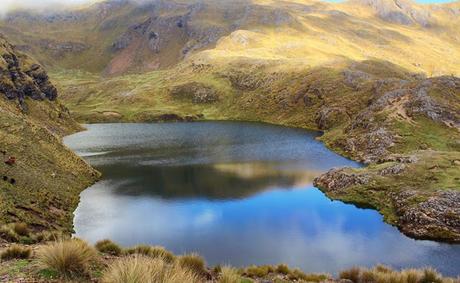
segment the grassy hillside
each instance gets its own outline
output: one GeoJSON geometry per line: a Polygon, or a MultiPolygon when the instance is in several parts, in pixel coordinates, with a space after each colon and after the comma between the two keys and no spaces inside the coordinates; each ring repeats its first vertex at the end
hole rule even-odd
{"type": "MultiPolygon", "coordinates": [[[[11,237],[15,238],[20,236],[12,232],[8,225],[16,223],[27,223],[34,232],[57,230],[68,232],[72,230],[73,210],[78,203],[79,192],[97,179],[98,173],[68,149],[61,142],[61,136],[80,130],[80,126],[71,118],[66,108],[56,101],[55,90],[39,65],[23,54],[17,52],[4,38],[0,37],[0,189],[0,238],[7,239],[11,237]]],[[[31,240],[25,237],[24,241],[31,240]]]]}
{"type": "Polygon", "coordinates": [[[91,7],[57,13],[35,14],[28,12],[15,12],[0,22],[0,30],[9,36],[11,40],[48,67],[85,70],[90,72],[116,75],[168,68],[197,53],[202,60],[225,64],[230,61],[241,60],[256,62],[283,62],[284,68],[305,67],[314,67],[345,59],[354,60],[386,60],[413,72],[421,72],[429,75],[460,75],[460,59],[459,4],[427,5],[418,5],[410,1],[398,1],[399,6],[392,0],[360,0],[337,3],[307,0],[297,1],[270,1],[266,0],[229,2],[216,0],[196,1],[148,1],[144,4],[136,4],[132,1],[117,1],[113,0],[95,4],[91,7]]]}
{"type": "Polygon", "coordinates": [[[61,99],[79,121],[94,122],[112,121],[215,120],[241,120],[258,121],[321,130],[325,133],[321,138],[327,146],[343,155],[372,165],[358,171],[333,171],[316,180],[317,185],[332,197],[379,209],[388,221],[414,237],[460,242],[459,203],[460,78],[460,4],[419,5],[409,1],[375,0],[360,0],[337,3],[310,1],[272,1],[264,0],[232,2],[208,0],[204,1],[154,1],[140,5],[130,1],[105,1],[80,10],[43,14],[16,12],[6,17],[0,24],[0,29],[11,35],[14,41],[40,61],[52,68],[51,78],[62,94],[61,99]],[[414,172],[425,177],[416,179],[414,172]],[[409,198],[410,202],[400,201],[409,198]]]}

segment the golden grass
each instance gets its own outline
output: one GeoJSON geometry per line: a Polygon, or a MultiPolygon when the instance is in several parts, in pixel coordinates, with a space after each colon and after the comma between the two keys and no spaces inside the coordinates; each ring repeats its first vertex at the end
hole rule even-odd
{"type": "Polygon", "coordinates": [[[229,266],[225,266],[221,268],[221,271],[219,276],[218,283],[240,283],[241,281],[241,277],[237,270],[237,269],[234,268],[229,266]]]}
{"type": "Polygon", "coordinates": [[[355,267],[345,270],[340,273],[340,279],[347,279],[355,283],[365,283],[369,282],[388,283],[451,283],[455,282],[454,279],[448,278],[444,278],[433,269],[429,268],[421,269],[405,269],[401,271],[395,271],[388,267],[378,265],[371,269],[355,267]]]}
{"type": "Polygon", "coordinates": [[[170,263],[174,262],[176,258],[174,254],[162,247],[158,246],[138,245],[125,251],[126,254],[137,254],[147,256],[153,258],[160,258],[165,261],[165,262],[170,263]]]}
{"type": "Polygon", "coordinates": [[[321,282],[330,279],[330,275],[326,274],[306,273],[298,269],[290,269],[286,264],[281,264],[277,266],[266,265],[258,266],[253,265],[246,268],[242,270],[242,274],[251,278],[268,278],[272,276],[276,276],[280,275],[291,281],[298,282],[296,281],[305,282],[321,282]]]}
{"type": "Polygon", "coordinates": [[[102,278],[102,282],[109,283],[132,283],[136,282],[143,283],[185,283],[183,282],[196,283],[201,282],[195,274],[191,271],[181,267],[178,265],[171,265],[167,263],[160,258],[155,258],[139,255],[122,258],[111,264],[105,272],[102,278]]]}
{"type": "Polygon", "coordinates": [[[32,252],[31,248],[18,245],[12,245],[0,253],[0,257],[2,260],[21,259],[27,259],[31,256],[32,252]]]}
{"type": "Polygon", "coordinates": [[[51,269],[63,276],[74,276],[84,275],[89,272],[90,264],[97,259],[97,254],[94,248],[93,248],[83,241],[78,239],[71,239],[73,240],[59,241],[42,247],[38,252],[37,260],[40,267],[44,269],[51,269]]]}

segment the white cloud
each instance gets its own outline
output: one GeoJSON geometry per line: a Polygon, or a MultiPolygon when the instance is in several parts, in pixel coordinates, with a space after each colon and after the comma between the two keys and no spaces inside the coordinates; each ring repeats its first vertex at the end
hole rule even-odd
{"type": "Polygon", "coordinates": [[[36,10],[51,9],[57,9],[66,6],[79,5],[88,3],[92,2],[96,2],[96,0],[0,0],[0,14],[4,14],[14,9],[32,9],[36,10]]]}

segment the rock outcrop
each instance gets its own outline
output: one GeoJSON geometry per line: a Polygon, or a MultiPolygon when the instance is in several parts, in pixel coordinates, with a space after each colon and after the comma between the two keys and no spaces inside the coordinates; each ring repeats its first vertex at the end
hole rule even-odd
{"type": "Polygon", "coordinates": [[[35,100],[45,100],[45,99],[53,101],[57,98],[57,90],[50,82],[47,74],[39,64],[33,62],[26,56],[16,52],[13,46],[7,42],[5,38],[0,35],[0,92],[10,100],[18,100],[22,108],[26,111],[25,98],[28,97],[35,100]]]}
{"type": "Polygon", "coordinates": [[[363,170],[346,168],[332,170],[314,179],[314,185],[318,187],[331,197],[353,203],[362,206],[367,206],[377,209],[384,215],[386,220],[397,227],[405,234],[415,238],[422,239],[438,240],[450,242],[460,242],[460,192],[457,185],[445,181],[450,179],[457,180],[454,174],[449,176],[460,168],[456,161],[460,156],[456,153],[439,153],[431,151],[426,151],[417,155],[391,155],[380,161],[378,165],[374,164],[363,170]],[[433,170],[437,170],[438,166],[442,169],[445,185],[440,185],[433,182],[434,177],[433,170]],[[424,175],[416,175],[423,170],[424,175]],[[401,179],[406,181],[401,183],[401,179]]]}

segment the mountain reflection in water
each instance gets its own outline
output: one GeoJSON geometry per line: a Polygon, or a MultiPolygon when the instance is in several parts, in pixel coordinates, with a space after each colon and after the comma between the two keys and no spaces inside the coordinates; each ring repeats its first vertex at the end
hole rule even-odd
{"type": "Polygon", "coordinates": [[[432,266],[447,275],[459,275],[460,246],[409,239],[393,227],[382,222],[382,217],[375,210],[363,209],[337,201],[332,201],[312,185],[313,178],[333,167],[360,165],[330,151],[316,139],[318,133],[282,127],[250,123],[207,122],[202,123],[128,124],[110,124],[88,125],[88,130],[65,138],[65,143],[103,173],[102,180],[83,192],[74,219],[76,235],[92,242],[107,238],[126,246],[143,243],[164,246],[177,254],[194,251],[204,256],[209,264],[231,264],[236,266],[285,263],[308,272],[336,272],[341,269],[357,265],[369,266],[381,263],[390,265],[396,268],[432,266]]]}

